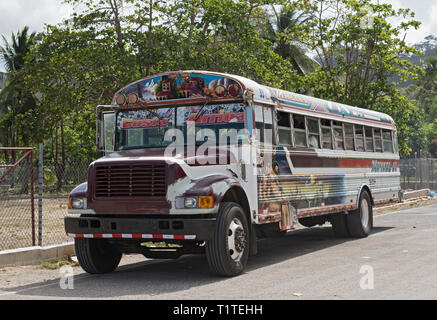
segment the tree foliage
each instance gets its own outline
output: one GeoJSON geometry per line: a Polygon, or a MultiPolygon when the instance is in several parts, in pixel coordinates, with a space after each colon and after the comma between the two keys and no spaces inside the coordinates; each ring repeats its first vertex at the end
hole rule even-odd
{"type": "MultiPolygon", "coordinates": [[[[139,78],[165,71],[199,69],[237,74],[250,78],[263,84],[294,91],[305,92],[319,97],[388,113],[394,118],[398,125],[401,150],[406,154],[412,148],[407,145],[410,137],[420,131],[411,128],[421,128],[419,116],[410,98],[402,94],[389,79],[395,75],[402,81],[420,76],[420,68],[404,58],[419,51],[404,42],[404,33],[411,28],[417,28],[419,24],[408,9],[394,10],[389,4],[375,4],[369,0],[295,0],[90,0],[64,0],[74,6],[81,5],[85,9],[57,25],[48,25],[35,44],[29,42],[19,78],[25,90],[35,100],[35,106],[28,106],[14,118],[14,125],[20,129],[20,144],[29,144],[43,141],[52,161],[64,167],[66,158],[86,158],[90,160],[94,157],[95,105],[110,103],[113,94],[121,87],[139,78]],[[390,19],[395,17],[403,20],[397,25],[389,24],[390,19]],[[373,18],[371,26],[364,23],[369,17],[373,18]]],[[[4,114],[0,116],[1,129],[6,128],[7,118],[4,114]]],[[[2,143],[11,145],[10,140],[2,143]]]]}
{"type": "Polygon", "coordinates": [[[25,66],[25,57],[30,52],[31,46],[36,42],[36,33],[29,34],[28,27],[24,27],[22,30],[12,34],[10,42],[3,35],[3,46],[0,47],[0,59],[4,64],[4,66],[8,72],[8,78],[5,86],[0,93],[0,144],[8,146],[16,146],[22,144],[26,145],[32,142],[32,129],[28,125],[35,116],[37,116],[36,103],[32,92],[25,88],[24,74],[23,70],[25,66]],[[20,123],[28,124],[21,127],[20,123]]]}
{"type": "Polygon", "coordinates": [[[291,6],[307,13],[311,18],[290,31],[290,37],[297,39],[315,53],[320,66],[315,72],[301,78],[303,85],[310,88],[315,96],[364,108],[376,110],[383,110],[394,118],[398,125],[400,148],[403,153],[408,153],[410,149],[407,144],[407,139],[410,129],[407,122],[414,111],[414,106],[410,100],[402,96],[397,88],[397,83],[389,80],[394,76],[398,76],[401,82],[411,78],[415,79],[421,71],[420,67],[405,59],[405,55],[419,54],[419,50],[405,43],[405,32],[409,29],[418,27],[421,23],[413,19],[414,15],[409,9],[394,10],[390,4],[376,4],[369,0],[333,0],[313,1],[299,0],[292,3],[291,6]],[[403,19],[397,26],[389,22],[395,18],[403,19]]]}

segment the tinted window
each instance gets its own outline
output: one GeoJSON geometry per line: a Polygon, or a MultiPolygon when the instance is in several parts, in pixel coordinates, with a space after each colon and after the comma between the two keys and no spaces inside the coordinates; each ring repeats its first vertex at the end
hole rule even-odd
{"type": "Polygon", "coordinates": [[[306,135],[305,124],[305,117],[300,115],[293,115],[293,132],[295,143],[296,146],[305,147],[307,147],[306,135]]]}
{"type": "Polygon", "coordinates": [[[323,119],[321,119],[322,137],[322,148],[332,149],[332,137],[331,124],[331,120],[323,119]]]}
{"type": "Polygon", "coordinates": [[[286,127],[290,127],[290,114],[285,112],[277,112],[278,122],[278,126],[286,127]]]}
{"type": "Polygon", "coordinates": [[[305,130],[305,117],[300,115],[293,115],[293,123],[294,129],[301,129],[305,130]]]}
{"type": "Polygon", "coordinates": [[[375,147],[376,152],[382,152],[382,142],[380,129],[376,128],[373,129],[374,133],[375,147]]]}
{"type": "Polygon", "coordinates": [[[310,148],[320,148],[320,140],[319,138],[320,134],[319,127],[319,123],[318,119],[308,118],[307,117],[308,135],[309,140],[308,143],[310,148]]]}
{"type": "Polygon", "coordinates": [[[345,149],[348,150],[353,150],[355,149],[354,138],[353,129],[353,125],[344,123],[345,135],[345,149]]]}
{"type": "Polygon", "coordinates": [[[322,127],[322,146],[323,148],[332,149],[332,137],[331,130],[330,128],[326,128],[322,127]]]}
{"type": "Polygon", "coordinates": [[[356,150],[359,151],[364,151],[364,141],[363,126],[359,125],[354,125],[355,132],[355,136],[356,150]]]}
{"type": "Polygon", "coordinates": [[[334,126],[333,130],[334,136],[334,141],[336,150],[337,149],[344,149],[343,138],[343,128],[338,126],[334,126]]]}
{"type": "Polygon", "coordinates": [[[279,144],[282,145],[291,145],[291,139],[290,114],[285,112],[279,112],[277,113],[278,121],[278,132],[279,144]]]}
{"type": "Polygon", "coordinates": [[[372,152],[374,151],[373,144],[373,131],[371,127],[367,127],[366,125],[365,130],[366,147],[366,151],[368,152],[372,152]]]}
{"type": "Polygon", "coordinates": [[[383,142],[384,152],[393,152],[393,147],[391,131],[383,129],[382,131],[383,135],[383,142]]]}

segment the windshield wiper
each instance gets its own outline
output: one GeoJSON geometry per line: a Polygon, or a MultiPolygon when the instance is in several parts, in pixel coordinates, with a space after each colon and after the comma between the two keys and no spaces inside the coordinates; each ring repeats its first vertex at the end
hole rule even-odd
{"type": "Polygon", "coordinates": [[[210,102],[210,98],[207,98],[204,103],[200,110],[199,111],[199,112],[193,121],[196,122],[198,118],[202,115],[203,115],[205,106],[210,102]]]}
{"type": "MultiPolygon", "coordinates": [[[[149,109],[147,108],[146,110],[156,117],[158,118],[158,133],[160,130],[160,125],[161,119],[157,112],[156,112],[151,109],[149,109]]],[[[143,105],[140,101],[139,103],[142,107],[146,107],[147,106],[143,105]]]]}

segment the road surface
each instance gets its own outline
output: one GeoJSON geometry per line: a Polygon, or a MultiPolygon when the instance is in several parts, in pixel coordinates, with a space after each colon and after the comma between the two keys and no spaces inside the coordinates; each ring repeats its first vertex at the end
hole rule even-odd
{"type": "Polygon", "coordinates": [[[148,260],[140,255],[125,256],[116,272],[103,275],[88,275],[79,267],[72,268],[74,275],[72,285],[74,289],[62,289],[60,283],[69,284],[65,279],[62,283],[60,270],[49,270],[36,266],[6,268],[0,269],[0,299],[194,299],[370,299],[437,299],[437,204],[375,215],[373,233],[366,239],[343,239],[335,238],[329,225],[294,231],[282,238],[259,240],[258,256],[250,258],[246,271],[243,275],[233,278],[224,278],[211,275],[204,255],[188,255],[175,260],[148,260]]]}

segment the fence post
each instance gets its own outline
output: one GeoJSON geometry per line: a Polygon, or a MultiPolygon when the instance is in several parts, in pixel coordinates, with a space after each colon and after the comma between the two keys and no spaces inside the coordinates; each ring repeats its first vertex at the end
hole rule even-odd
{"type": "Polygon", "coordinates": [[[32,246],[35,246],[35,217],[34,198],[34,172],[33,153],[33,148],[31,148],[30,151],[30,185],[31,191],[30,195],[31,201],[31,214],[32,234],[32,246]]]}
{"type": "Polygon", "coordinates": [[[39,145],[39,159],[38,163],[39,163],[38,185],[38,245],[42,247],[42,208],[43,186],[43,145],[41,142],[39,145]]]}

